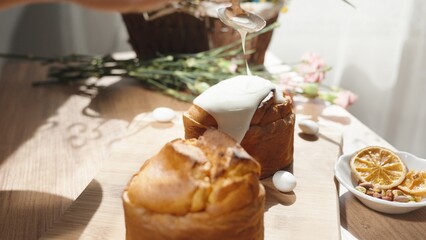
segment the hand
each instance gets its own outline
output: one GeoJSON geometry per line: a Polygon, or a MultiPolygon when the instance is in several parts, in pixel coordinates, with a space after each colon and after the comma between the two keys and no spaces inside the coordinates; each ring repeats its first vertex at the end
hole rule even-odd
{"type": "Polygon", "coordinates": [[[152,10],[156,10],[162,8],[168,3],[174,0],[69,0],[69,1],[77,3],[84,6],[96,9],[103,10],[111,11],[128,12],[144,12],[152,10]]]}
{"type": "Polygon", "coordinates": [[[72,2],[88,7],[96,9],[109,11],[130,12],[143,12],[147,11],[156,10],[164,6],[168,3],[174,0],[0,0],[0,9],[20,4],[30,3],[53,2],[58,2],[67,1],[72,2]]]}

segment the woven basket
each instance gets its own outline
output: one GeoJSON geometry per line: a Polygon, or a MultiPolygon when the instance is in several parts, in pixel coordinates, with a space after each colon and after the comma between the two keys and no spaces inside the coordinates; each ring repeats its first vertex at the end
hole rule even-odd
{"type": "MultiPolygon", "coordinates": [[[[219,19],[212,17],[197,18],[189,14],[176,12],[156,19],[148,21],[144,19],[143,14],[137,13],[129,13],[121,15],[127,28],[129,35],[129,41],[132,47],[140,59],[147,59],[155,57],[159,54],[194,53],[203,51],[218,47],[240,40],[240,36],[238,32],[222,23],[219,19]]],[[[265,53],[272,37],[272,31],[269,31],[246,42],[246,50],[254,49],[255,53],[250,55],[248,59],[249,63],[254,64],[263,64],[265,53]]],[[[278,14],[267,21],[267,25],[271,24],[277,20],[278,14]]]]}

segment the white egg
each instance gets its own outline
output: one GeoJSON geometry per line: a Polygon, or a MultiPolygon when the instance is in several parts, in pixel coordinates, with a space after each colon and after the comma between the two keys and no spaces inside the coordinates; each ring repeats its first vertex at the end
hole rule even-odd
{"type": "Polygon", "coordinates": [[[291,192],[296,187],[296,183],[297,183],[296,179],[292,173],[285,171],[277,171],[273,176],[272,180],[273,184],[279,191],[284,192],[291,192]]]}
{"type": "Polygon", "coordinates": [[[299,128],[301,129],[303,133],[311,135],[316,135],[319,131],[319,127],[318,123],[311,120],[304,119],[306,120],[301,120],[298,124],[299,128]]]}
{"type": "Polygon", "coordinates": [[[176,116],[176,115],[175,111],[169,108],[165,107],[160,107],[155,109],[154,110],[152,114],[152,115],[155,120],[159,122],[171,122],[176,116]]]}

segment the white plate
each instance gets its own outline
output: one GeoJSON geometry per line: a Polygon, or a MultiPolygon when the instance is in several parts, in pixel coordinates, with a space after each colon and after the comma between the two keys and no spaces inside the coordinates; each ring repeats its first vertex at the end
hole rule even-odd
{"type": "MultiPolygon", "coordinates": [[[[426,206],[426,201],[411,203],[405,203],[395,202],[378,199],[358,191],[355,188],[356,184],[353,180],[350,165],[350,160],[353,154],[347,154],[340,156],[335,166],[335,175],[338,181],[361,201],[365,205],[370,208],[380,212],[392,214],[400,214],[410,212],[426,206]]],[[[409,153],[405,152],[398,151],[394,151],[401,159],[406,165],[409,170],[426,170],[426,159],[419,158],[409,153]]]]}

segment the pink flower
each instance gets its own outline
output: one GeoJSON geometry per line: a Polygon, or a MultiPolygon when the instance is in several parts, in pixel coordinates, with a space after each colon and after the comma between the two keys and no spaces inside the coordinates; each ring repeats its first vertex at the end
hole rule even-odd
{"type": "Polygon", "coordinates": [[[234,62],[233,62],[229,65],[228,70],[228,71],[232,73],[236,73],[237,69],[238,69],[238,65],[234,62]]]}
{"type": "Polygon", "coordinates": [[[325,64],[324,60],[321,56],[317,54],[312,52],[308,52],[303,55],[301,59],[303,63],[304,62],[305,62],[311,65],[321,66],[325,66],[325,64]]]}
{"type": "Polygon", "coordinates": [[[297,88],[303,83],[304,79],[298,73],[294,72],[286,72],[281,74],[279,80],[278,85],[283,89],[286,94],[290,94],[296,91],[297,88]]]}
{"type": "Polygon", "coordinates": [[[296,67],[296,71],[300,73],[304,78],[305,82],[314,83],[318,83],[322,81],[325,77],[325,73],[328,69],[323,58],[320,56],[314,53],[306,53],[306,54],[302,56],[302,63],[297,66],[296,67]]]}
{"type": "Polygon", "coordinates": [[[347,108],[348,107],[355,102],[358,98],[358,96],[350,91],[344,90],[343,90],[339,92],[336,98],[337,99],[334,99],[333,103],[342,106],[343,108],[347,108]]]}

